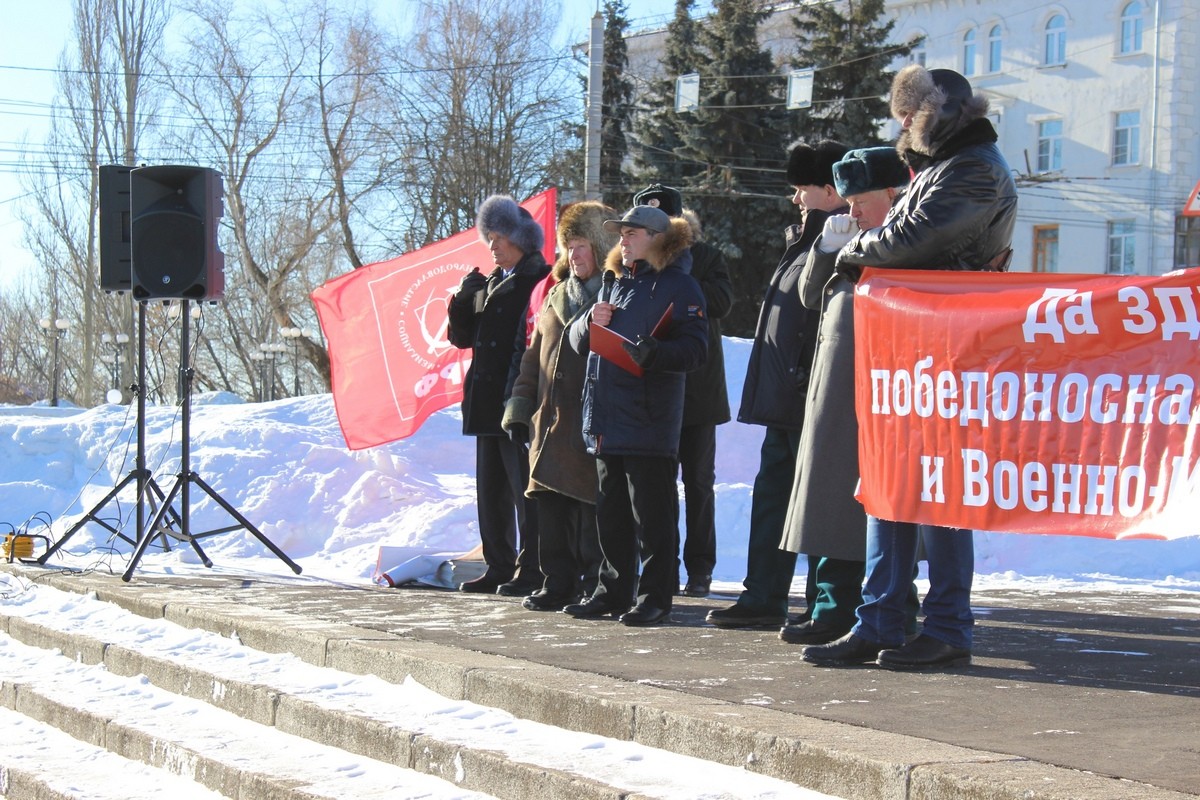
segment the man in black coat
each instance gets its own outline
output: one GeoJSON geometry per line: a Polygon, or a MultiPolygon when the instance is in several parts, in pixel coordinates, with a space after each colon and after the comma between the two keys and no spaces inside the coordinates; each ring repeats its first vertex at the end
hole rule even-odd
{"type": "Polygon", "coordinates": [[[535,285],[550,272],[541,252],[545,236],[539,224],[509,196],[493,195],[480,206],[475,227],[492,253],[495,268],[486,278],[478,269],[466,275],[450,300],[448,338],[455,347],[473,349],[473,359],[465,377],[462,409],[464,435],[476,436],[476,475],[479,530],[487,569],[483,576],[460,586],[463,591],[525,596],[541,586],[535,501],[523,496],[530,476],[526,447],[512,441],[501,427],[510,370],[517,342],[522,342],[528,319],[530,295],[535,285]],[[520,533],[521,556],[516,551],[518,528],[520,533]]]}
{"type": "MultiPolygon", "coordinates": [[[[827,140],[811,145],[799,141],[788,147],[786,176],[793,189],[792,202],[800,209],[801,225],[790,225],[785,232],[786,249],[765,293],[747,367],[738,421],[766,426],[752,498],[745,587],[734,606],[710,611],[707,622],[722,628],[781,627],[787,622],[789,596],[798,554],[780,549],[805,412],[805,399],[817,332],[818,313],[802,306],[798,285],[809,251],[830,214],[845,211],[845,203],[834,188],[832,166],[846,151],[845,145],[827,140]]],[[[807,596],[809,614],[816,598],[816,559],[809,560],[807,596]]]]}
{"type": "Polygon", "coordinates": [[[733,304],[733,286],[724,257],[719,249],[703,240],[700,220],[692,211],[683,207],[681,194],[677,189],[654,183],[634,196],[634,205],[647,205],[659,208],[671,217],[686,219],[692,231],[690,274],[700,285],[705,297],[708,322],[708,358],[703,365],[686,374],[683,418],[679,448],[680,471],[684,488],[685,524],[682,558],[687,577],[682,593],[687,596],[702,597],[709,595],[712,574],[716,563],[715,485],[716,426],[730,421],[723,352],[721,320],[727,316],[733,304]]]}

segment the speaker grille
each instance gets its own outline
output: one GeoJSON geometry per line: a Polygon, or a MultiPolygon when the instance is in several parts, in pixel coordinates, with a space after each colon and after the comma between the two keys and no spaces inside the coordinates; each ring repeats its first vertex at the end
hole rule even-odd
{"type": "Polygon", "coordinates": [[[203,296],[205,289],[205,246],[204,221],[194,213],[169,210],[141,214],[133,223],[133,261],[140,286],[151,296],[190,298],[203,296]]]}

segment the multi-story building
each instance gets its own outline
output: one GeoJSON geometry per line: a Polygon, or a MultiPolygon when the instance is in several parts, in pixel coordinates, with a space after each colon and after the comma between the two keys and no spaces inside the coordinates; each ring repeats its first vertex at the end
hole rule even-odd
{"type": "MultiPolygon", "coordinates": [[[[1200,174],[1200,2],[1186,0],[888,0],[887,13],[896,22],[892,37],[900,43],[922,36],[924,44],[910,58],[931,68],[953,68],[968,76],[975,87],[990,98],[1000,146],[1013,169],[1021,193],[1012,269],[1054,272],[1157,274],[1180,267],[1200,265],[1200,217],[1182,214],[1200,174]]],[[[773,17],[763,28],[763,38],[782,63],[796,49],[787,42],[795,2],[776,4],[773,17]]],[[[630,38],[631,65],[653,52],[651,34],[630,38]]]]}

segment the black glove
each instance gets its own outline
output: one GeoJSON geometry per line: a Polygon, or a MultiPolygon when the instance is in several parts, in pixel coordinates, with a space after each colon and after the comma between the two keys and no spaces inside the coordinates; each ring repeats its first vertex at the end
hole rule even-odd
{"type": "Polygon", "coordinates": [[[464,276],[460,283],[457,295],[461,302],[467,302],[474,296],[487,287],[487,278],[477,269],[476,269],[464,276]]]}
{"type": "Polygon", "coordinates": [[[834,269],[841,277],[856,285],[861,276],[862,270],[862,266],[845,264],[839,261],[834,269]]]}
{"type": "Polygon", "coordinates": [[[622,347],[638,365],[644,369],[649,368],[655,359],[658,347],[658,343],[656,339],[642,335],[638,339],[636,345],[623,342],[622,347]]]}
{"type": "Polygon", "coordinates": [[[530,440],[530,433],[529,428],[525,423],[513,421],[511,421],[506,429],[510,439],[514,443],[523,447],[528,447],[530,440]]]}

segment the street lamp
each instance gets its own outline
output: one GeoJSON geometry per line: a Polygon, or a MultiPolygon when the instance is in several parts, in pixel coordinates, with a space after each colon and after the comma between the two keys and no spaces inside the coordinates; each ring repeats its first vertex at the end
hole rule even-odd
{"type": "Polygon", "coordinates": [[[50,406],[58,407],[60,370],[59,355],[61,338],[65,336],[70,326],[69,320],[61,318],[44,318],[38,321],[44,335],[50,337],[52,341],[52,392],[50,406]]]}
{"type": "Polygon", "coordinates": [[[276,366],[277,357],[287,349],[285,344],[278,342],[265,342],[259,344],[259,350],[267,366],[265,371],[269,371],[269,394],[263,393],[266,395],[264,399],[275,400],[276,366]]]}
{"type": "Polygon", "coordinates": [[[113,334],[105,333],[101,337],[102,343],[112,349],[112,382],[113,388],[107,392],[106,398],[110,403],[117,404],[123,400],[123,394],[121,390],[120,366],[121,354],[125,347],[130,342],[130,335],[123,333],[113,334]]]}
{"type": "Polygon", "coordinates": [[[299,354],[301,338],[309,339],[314,334],[308,329],[303,329],[296,327],[285,327],[280,329],[280,334],[285,340],[287,346],[292,352],[292,363],[294,380],[293,391],[293,396],[299,396],[301,392],[301,386],[299,364],[299,354]]]}

